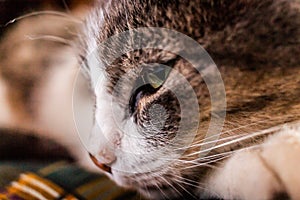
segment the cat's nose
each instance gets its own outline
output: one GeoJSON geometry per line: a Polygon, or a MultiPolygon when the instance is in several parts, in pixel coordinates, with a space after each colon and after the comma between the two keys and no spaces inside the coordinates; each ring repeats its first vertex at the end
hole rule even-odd
{"type": "Polygon", "coordinates": [[[110,166],[117,160],[116,154],[116,150],[119,144],[120,138],[118,132],[113,131],[102,124],[103,126],[104,127],[100,128],[98,122],[93,128],[91,136],[89,139],[90,140],[89,142],[88,151],[93,162],[101,169],[107,172],[111,173],[111,171],[112,171],[110,166]]]}
{"type": "Polygon", "coordinates": [[[98,167],[104,171],[109,173],[112,174],[111,169],[111,167],[105,164],[98,161],[97,158],[95,158],[90,152],[89,155],[91,159],[97,167],[98,167]]]}

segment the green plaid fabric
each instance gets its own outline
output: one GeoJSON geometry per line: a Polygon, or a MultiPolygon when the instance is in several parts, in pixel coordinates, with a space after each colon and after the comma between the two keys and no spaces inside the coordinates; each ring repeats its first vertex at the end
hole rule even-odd
{"type": "Polygon", "coordinates": [[[27,200],[41,200],[62,199],[69,200],[74,199],[100,200],[123,199],[142,199],[141,196],[132,191],[127,191],[117,186],[110,180],[106,176],[92,173],[86,171],[73,164],[69,163],[65,161],[57,162],[51,164],[43,163],[24,162],[18,161],[14,162],[10,161],[0,161],[0,199],[27,200]]]}

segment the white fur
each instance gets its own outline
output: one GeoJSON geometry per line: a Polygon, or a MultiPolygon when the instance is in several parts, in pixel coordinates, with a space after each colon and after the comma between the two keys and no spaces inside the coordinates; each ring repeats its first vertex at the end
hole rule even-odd
{"type": "Polygon", "coordinates": [[[239,151],[226,161],[222,167],[216,170],[211,174],[206,183],[210,192],[222,198],[229,199],[271,199],[275,193],[283,192],[287,192],[292,199],[300,199],[300,193],[299,189],[300,181],[300,175],[298,170],[300,165],[300,122],[299,124],[284,127],[283,129],[272,136],[264,143],[257,148],[252,148],[239,151]]]}
{"type": "Polygon", "coordinates": [[[300,183],[300,176],[299,172],[300,160],[300,123],[298,126],[292,127],[286,127],[276,135],[268,140],[263,146],[262,156],[264,160],[268,163],[269,167],[276,173],[281,182],[283,187],[292,199],[300,199],[300,193],[299,189],[300,183]]]}
{"type": "Polygon", "coordinates": [[[97,49],[94,49],[94,52],[89,55],[87,60],[90,68],[90,72],[91,84],[94,90],[96,97],[96,112],[94,124],[94,127],[88,140],[86,144],[89,152],[93,154],[98,160],[99,162],[108,164],[114,161],[115,158],[113,150],[114,148],[113,139],[116,134],[116,130],[117,126],[112,115],[112,102],[111,95],[107,91],[106,86],[108,82],[107,78],[106,78],[102,63],[98,57],[97,49]]]}
{"type": "MultiPolygon", "coordinates": [[[[149,171],[153,167],[161,166],[163,159],[156,159],[156,162],[153,162],[154,158],[160,156],[154,150],[154,146],[152,151],[146,147],[147,140],[138,132],[138,129],[132,117],[128,118],[125,118],[127,110],[123,108],[113,99],[113,95],[107,91],[107,86],[110,80],[106,77],[106,73],[102,64],[97,56],[98,54],[95,50],[94,53],[88,56],[88,64],[90,68],[92,84],[95,90],[96,100],[95,123],[89,140],[87,149],[96,157],[99,162],[107,164],[111,164],[114,180],[123,186],[123,179],[119,172],[127,172],[132,173],[149,171]]],[[[126,77],[125,73],[121,78],[121,79],[126,77]]],[[[126,96],[130,94],[122,94],[126,96]]]]}
{"type": "Polygon", "coordinates": [[[97,40],[99,37],[99,29],[100,31],[104,20],[103,10],[101,9],[95,9],[87,16],[86,21],[87,19],[88,23],[86,23],[85,32],[87,34],[87,38],[86,36],[83,42],[87,44],[86,54],[88,55],[96,50],[98,46],[97,45],[97,40]]]}

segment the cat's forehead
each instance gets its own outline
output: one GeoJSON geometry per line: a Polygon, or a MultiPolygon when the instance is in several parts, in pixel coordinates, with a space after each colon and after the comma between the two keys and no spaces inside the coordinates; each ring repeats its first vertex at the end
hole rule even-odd
{"type": "MultiPolygon", "coordinates": [[[[179,16],[171,12],[177,9],[183,9],[188,6],[192,6],[193,2],[176,1],[172,4],[162,1],[147,1],[142,3],[138,1],[114,1],[114,0],[107,3],[102,3],[96,4],[96,6],[88,16],[84,24],[83,41],[85,47],[89,52],[94,49],[99,45],[115,35],[123,32],[141,27],[162,27],[169,28],[183,32],[188,32],[192,31],[187,28],[188,24],[194,21],[200,25],[197,18],[193,17],[193,14],[191,10],[186,10],[185,15],[179,16]],[[181,27],[177,25],[181,23],[181,27]]],[[[153,33],[150,37],[156,37],[153,33]]],[[[161,35],[157,36],[161,38],[161,35]]],[[[187,34],[191,35],[192,33],[187,34]]]]}

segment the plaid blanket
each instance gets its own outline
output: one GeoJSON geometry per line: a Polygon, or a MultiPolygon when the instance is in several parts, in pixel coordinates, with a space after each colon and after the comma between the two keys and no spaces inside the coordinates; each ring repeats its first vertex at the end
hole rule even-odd
{"type": "Polygon", "coordinates": [[[141,196],[132,191],[127,191],[117,186],[104,175],[94,174],[86,171],[73,164],[63,161],[56,162],[51,164],[19,161],[0,161],[0,199],[3,200],[11,199],[16,200],[50,200],[54,199],[73,200],[79,199],[96,200],[127,199],[142,199],[141,196]]]}

